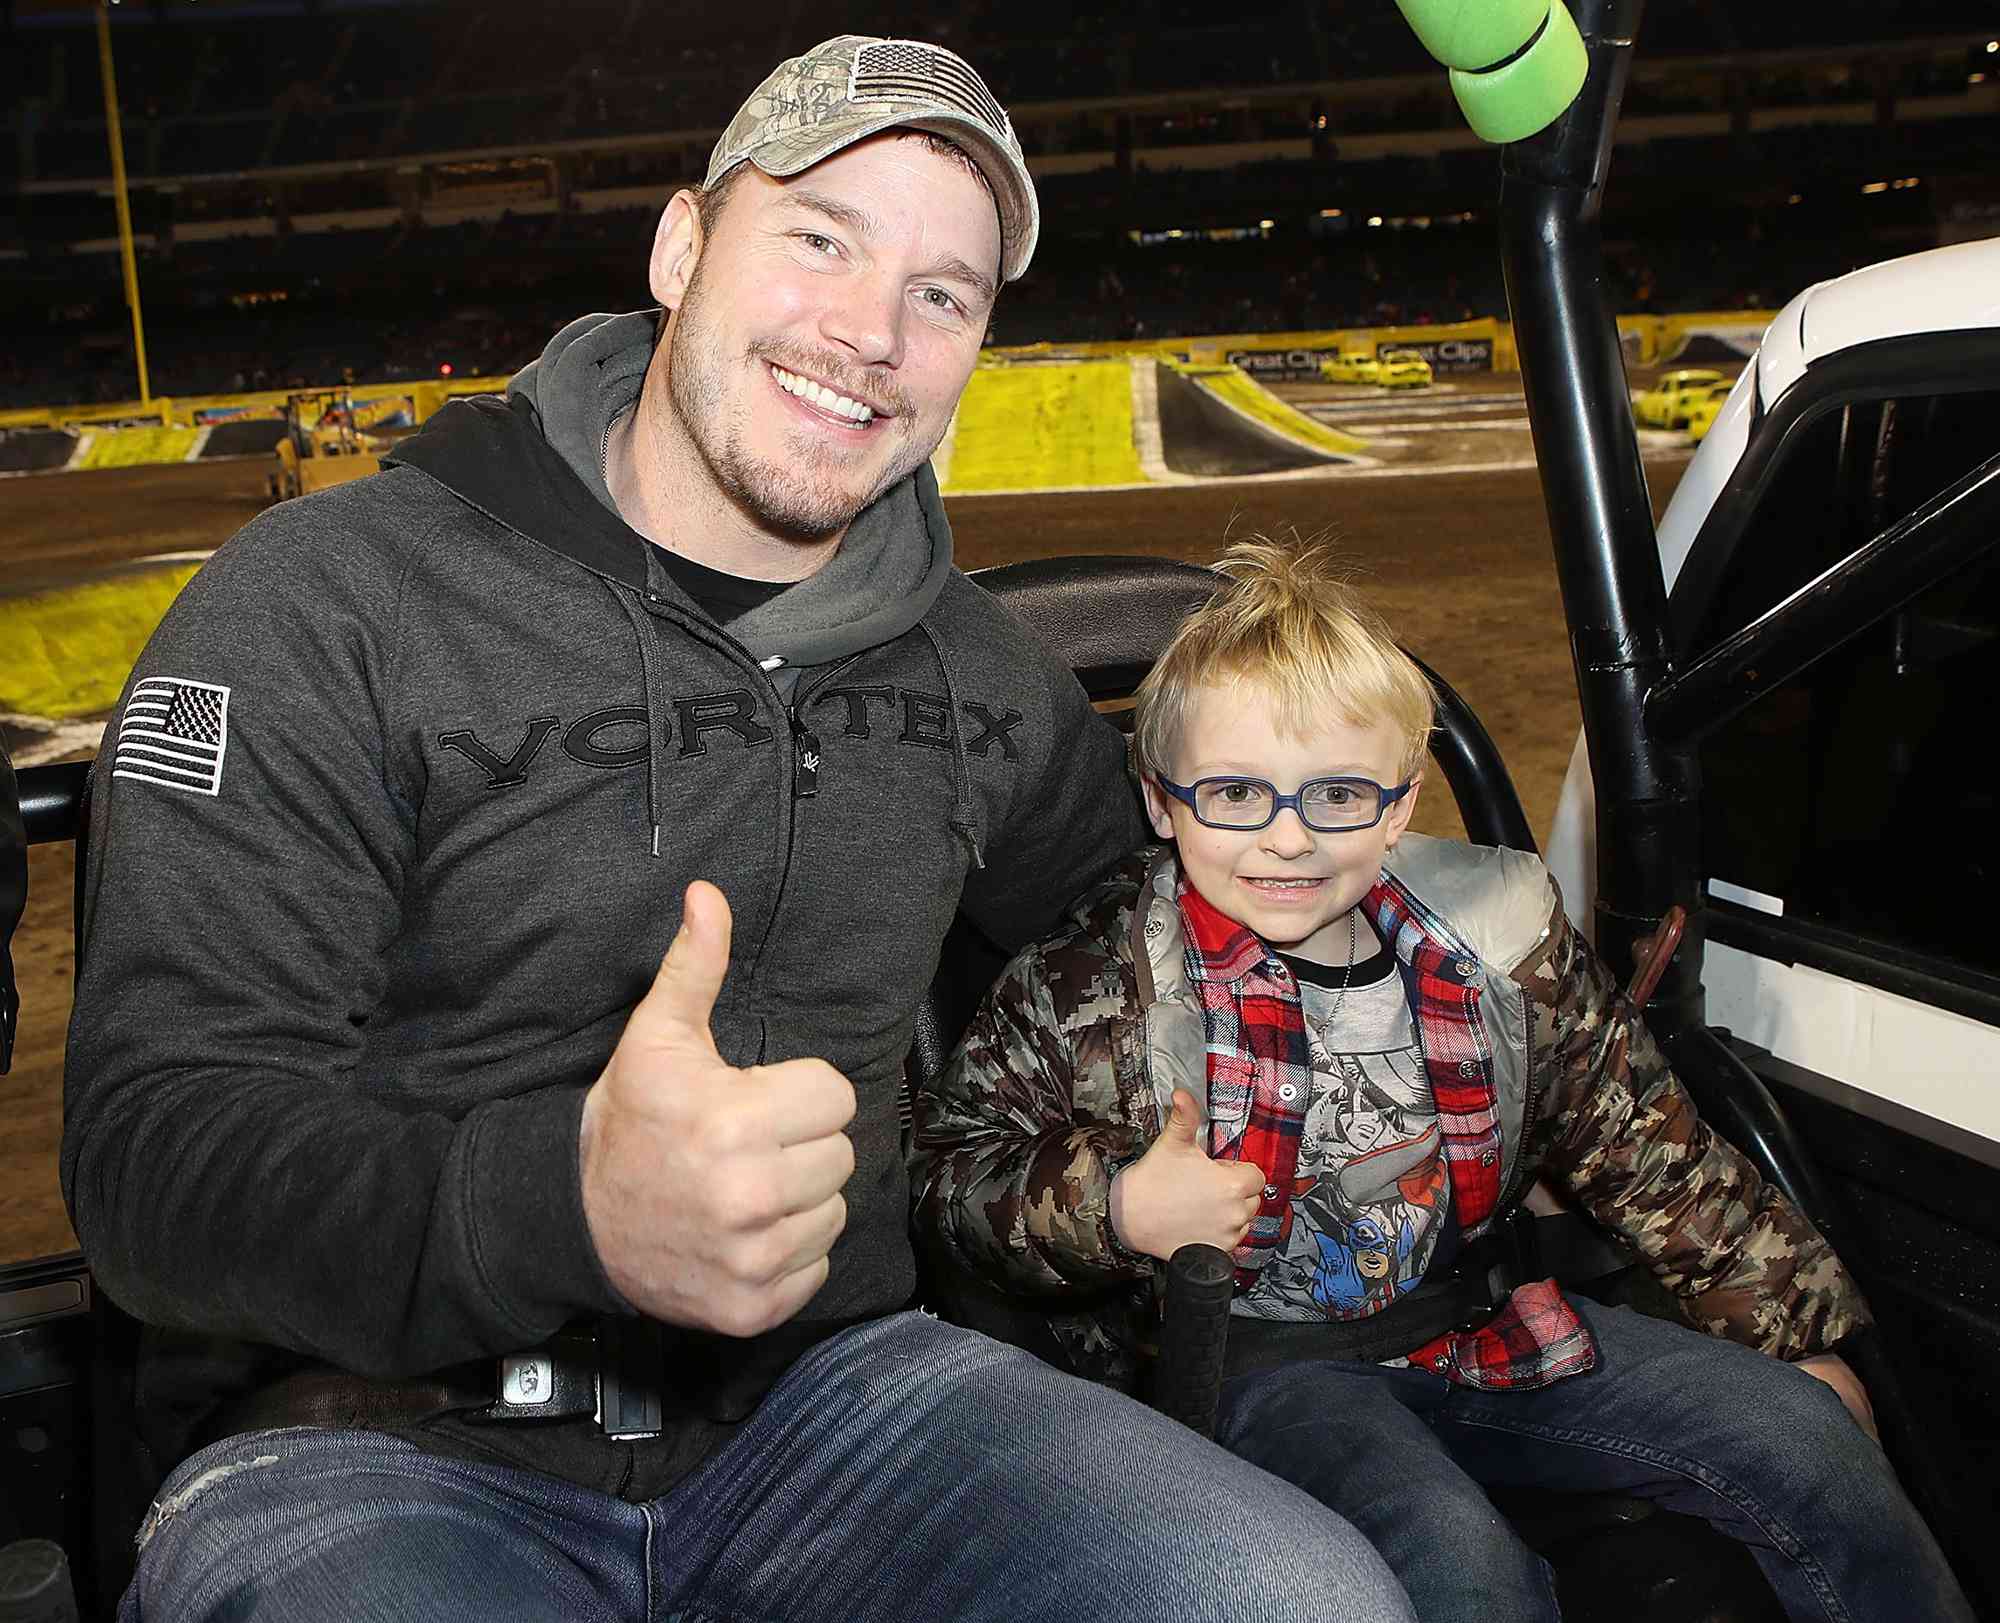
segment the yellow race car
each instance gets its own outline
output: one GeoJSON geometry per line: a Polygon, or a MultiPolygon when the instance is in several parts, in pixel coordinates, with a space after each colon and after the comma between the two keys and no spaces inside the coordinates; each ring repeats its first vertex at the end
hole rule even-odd
{"type": "Polygon", "coordinates": [[[1723,405],[1733,391],[1735,382],[1726,379],[1711,386],[1708,392],[1695,401],[1688,413],[1687,426],[1692,441],[1698,443],[1713,425],[1723,405]]]}
{"type": "Polygon", "coordinates": [[[1381,352],[1377,360],[1377,383],[1384,388],[1415,388],[1428,387],[1433,381],[1433,368],[1420,352],[1407,348],[1391,348],[1381,352]]]}
{"type": "Polygon", "coordinates": [[[1672,430],[1686,429],[1693,406],[1716,384],[1734,382],[1720,372],[1710,369],[1684,369],[1664,373],[1653,387],[1637,395],[1634,400],[1634,417],[1639,427],[1672,430]]]}
{"type": "Polygon", "coordinates": [[[1319,371],[1322,380],[1334,383],[1374,385],[1380,381],[1380,364],[1376,357],[1356,351],[1326,357],[1321,361],[1319,371]]]}

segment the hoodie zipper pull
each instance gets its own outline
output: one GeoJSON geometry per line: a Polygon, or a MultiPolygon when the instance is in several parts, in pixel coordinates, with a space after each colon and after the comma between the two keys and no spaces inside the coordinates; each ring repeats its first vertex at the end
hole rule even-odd
{"type": "Polygon", "coordinates": [[[820,743],[816,736],[802,724],[795,709],[788,708],[787,712],[794,744],[795,762],[794,799],[813,798],[818,792],[818,779],[821,762],[820,743]]]}

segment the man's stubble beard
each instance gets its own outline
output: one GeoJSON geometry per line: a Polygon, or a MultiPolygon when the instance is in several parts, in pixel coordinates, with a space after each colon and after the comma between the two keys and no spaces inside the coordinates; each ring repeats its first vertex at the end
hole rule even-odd
{"type": "MultiPolygon", "coordinates": [[[[784,465],[756,457],[745,447],[742,420],[723,421],[724,370],[731,363],[702,319],[706,293],[702,262],[698,260],[669,335],[668,378],[670,404],[684,433],[725,495],[771,532],[803,542],[818,542],[844,530],[854,518],[930,456],[942,438],[891,462],[881,479],[859,500],[840,487],[837,460],[830,446],[815,443],[784,465]]],[[[776,346],[767,346],[768,358],[783,366],[787,358],[776,346]]],[[[802,354],[795,358],[799,370],[818,371],[802,354]]]]}

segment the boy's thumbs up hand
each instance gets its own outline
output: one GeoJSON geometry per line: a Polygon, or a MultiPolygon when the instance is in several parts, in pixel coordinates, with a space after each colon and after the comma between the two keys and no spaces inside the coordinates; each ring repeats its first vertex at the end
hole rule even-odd
{"type": "Polygon", "coordinates": [[[1203,1243],[1231,1251],[1242,1240],[1261,1203],[1265,1175],[1252,1162],[1212,1162],[1200,1141],[1202,1117],[1194,1096],[1178,1088],[1160,1135],[1141,1158],[1118,1175],[1111,1188],[1110,1213],[1114,1231],[1126,1248],[1167,1261],[1182,1244],[1203,1243]]]}
{"type": "Polygon", "coordinates": [[[1181,1088],[1173,1092],[1170,1115],[1163,1128],[1162,1137],[1173,1139],[1180,1148],[1194,1150],[1205,1157],[1206,1152],[1199,1149],[1199,1131],[1203,1121],[1200,1112],[1191,1094],[1181,1088]]]}
{"type": "Polygon", "coordinates": [[[841,1191],[854,1167],[853,1147],[844,1130],[857,1108],[849,1080],[820,1059],[799,1059],[742,1069],[727,1065],[718,1054],[709,1021],[729,964],[731,918],[726,898],[712,885],[697,880],[686,893],[682,926],[601,1075],[586,1096],[579,1141],[584,1210],[593,1242],[610,1280],[636,1309],[664,1322],[748,1337],[786,1321],[801,1309],[827,1278],[829,1250],[845,1224],[841,1191]]]}

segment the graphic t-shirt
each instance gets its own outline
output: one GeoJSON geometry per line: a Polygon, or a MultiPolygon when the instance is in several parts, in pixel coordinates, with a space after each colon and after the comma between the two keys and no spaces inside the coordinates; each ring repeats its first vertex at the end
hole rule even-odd
{"type": "Polygon", "coordinates": [[[1392,953],[1383,950],[1347,971],[1281,955],[1300,989],[1313,1073],[1288,1221],[1278,1250],[1253,1287],[1236,1298],[1232,1310],[1239,1315],[1293,1321],[1361,1318],[1385,1308],[1421,1280],[1436,1251],[1448,1209],[1449,1185],[1436,1112],[1402,979],[1392,953]]]}

